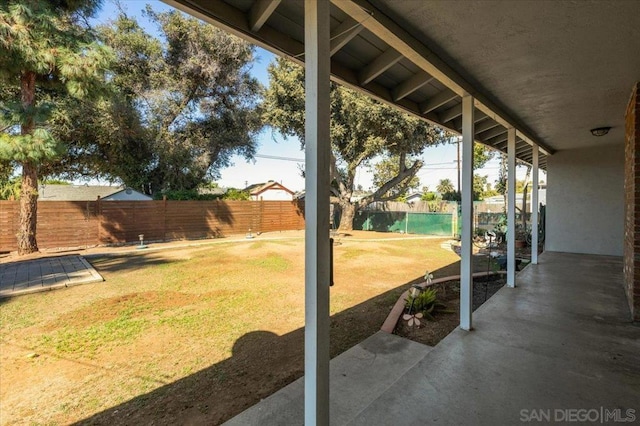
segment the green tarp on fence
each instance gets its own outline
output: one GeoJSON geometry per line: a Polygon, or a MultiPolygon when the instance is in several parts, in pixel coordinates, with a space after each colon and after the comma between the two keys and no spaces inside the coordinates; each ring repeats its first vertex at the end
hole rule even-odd
{"type": "Polygon", "coordinates": [[[354,220],[354,229],[359,230],[368,230],[384,232],[400,232],[413,234],[432,235],[451,236],[453,229],[453,215],[450,213],[419,213],[397,212],[372,212],[364,211],[358,213],[354,220]]]}
{"type": "Polygon", "coordinates": [[[448,213],[408,213],[407,220],[407,233],[413,234],[436,235],[448,236],[452,235],[452,214],[448,213]]]}

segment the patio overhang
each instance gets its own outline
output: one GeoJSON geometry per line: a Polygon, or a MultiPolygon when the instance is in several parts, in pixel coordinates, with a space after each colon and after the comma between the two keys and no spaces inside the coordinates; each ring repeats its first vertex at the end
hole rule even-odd
{"type": "MultiPolygon", "coordinates": [[[[578,52],[549,59],[547,52],[522,49],[540,34],[537,27],[529,23],[530,31],[516,31],[523,18],[531,16],[527,9],[540,10],[533,2],[505,8],[491,2],[484,7],[474,6],[473,20],[466,18],[467,5],[460,3],[442,4],[425,2],[367,1],[335,0],[331,6],[331,77],[340,83],[367,93],[379,100],[393,105],[427,121],[437,124],[455,133],[462,133],[462,96],[467,93],[475,98],[475,140],[506,153],[506,134],[509,127],[517,128],[516,151],[519,160],[532,164],[531,146],[536,144],[541,148],[540,167],[545,169],[547,156],[556,150],[550,144],[555,135],[543,127],[539,129],[528,127],[520,115],[533,103],[535,111],[544,116],[554,116],[564,131],[588,130],[592,124],[567,119],[567,115],[580,116],[578,111],[551,111],[543,108],[553,102],[552,97],[562,99],[565,95],[553,83],[563,84],[563,78],[546,71],[541,74],[536,65],[557,60],[571,61],[580,56],[578,52]],[[430,40],[449,39],[454,32],[457,41],[468,40],[454,45],[454,50],[446,52],[430,40]],[[502,34],[497,34],[491,22],[497,20],[508,24],[509,44],[504,43],[502,34]],[[487,53],[499,54],[501,58],[520,58],[512,61],[488,60],[492,55],[487,53]],[[521,60],[523,52],[529,54],[534,60],[521,60]],[[480,47],[476,41],[490,39],[480,47]],[[516,84],[511,84],[514,74],[518,76],[516,84]],[[567,125],[573,125],[577,129],[567,130],[567,125]],[[538,102],[540,98],[546,99],[543,105],[538,102]]],[[[304,62],[304,3],[296,0],[240,1],[166,0],[171,4],[278,54],[299,62],[304,62]]],[[[581,89],[592,102],[601,102],[606,97],[594,92],[609,90],[609,85],[592,84],[581,89]]],[[[545,15],[553,16],[565,6],[547,5],[545,15]]],[[[585,59],[575,61],[593,66],[593,58],[585,51],[585,59]]],[[[615,65],[609,58],[598,58],[597,64],[615,65]]],[[[606,76],[607,70],[593,70],[592,74],[606,76]]],[[[559,14],[565,16],[576,9],[575,5],[559,14]]],[[[618,91],[626,96],[628,87],[618,91]]],[[[546,16],[540,16],[540,22],[546,22],[546,16]]],[[[584,28],[585,32],[592,33],[592,28],[584,28]]],[[[536,119],[524,113],[526,119],[536,119]]],[[[560,64],[557,69],[567,69],[560,64]]]]}

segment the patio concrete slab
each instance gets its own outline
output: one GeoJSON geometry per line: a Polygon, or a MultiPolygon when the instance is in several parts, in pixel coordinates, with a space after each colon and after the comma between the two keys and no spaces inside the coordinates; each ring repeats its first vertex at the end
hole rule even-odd
{"type": "MultiPolygon", "coordinates": [[[[524,421],[579,422],[578,417],[593,423],[609,423],[640,418],[640,327],[632,323],[622,284],[622,259],[614,257],[546,252],[541,255],[539,265],[530,265],[518,275],[518,287],[502,289],[474,313],[474,331],[456,330],[402,373],[368,405],[350,417],[334,417],[334,413],[350,403],[349,399],[338,402],[332,397],[332,424],[369,425],[419,425],[432,423],[450,425],[492,425],[515,424],[524,421]]],[[[269,405],[270,400],[284,400],[276,394],[249,410],[263,413],[263,417],[240,415],[229,424],[239,424],[236,419],[246,420],[245,424],[302,424],[302,411],[290,418],[291,409],[282,402],[277,406],[269,405]]],[[[287,401],[297,401],[302,398],[302,387],[288,390],[287,401]]],[[[347,392],[340,394],[340,398],[358,398],[347,392]]],[[[332,383],[332,392],[345,384],[332,383]]],[[[343,366],[346,373],[359,366],[343,366]]],[[[332,381],[336,373],[332,365],[332,381]]]]}
{"type": "Polygon", "coordinates": [[[77,285],[104,281],[101,275],[82,256],[76,255],[51,257],[0,264],[0,298],[11,297],[36,292],[45,291],[77,285]]]}
{"type": "MultiPolygon", "coordinates": [[[[332,424],[345,424],[352,420],[373,401],[377,399],[391,385],[430,351],[431,347],[382,332],[378,332],[364,341],[338,356],[331,361],[331,385],[330,392],[332,424]]],[[[299,379],[229,421],[224,425],[288,425],[304,425],[303,379],[299,379]]]]}

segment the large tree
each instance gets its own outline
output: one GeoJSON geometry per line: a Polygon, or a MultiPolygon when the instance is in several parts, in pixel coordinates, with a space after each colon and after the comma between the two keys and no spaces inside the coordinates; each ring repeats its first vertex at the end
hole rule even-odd
{"type": "Polygon", "coordinates": [[[86,25],[87,18],[97,11],[101,1],[95,0],[30,0],[26,1],[4,1],[0,5],[0,85],[0,159],[14,161],[22,171],[22,180],[20,194],[20,224],[17,236],[19,254],[27,254],[38,250],[36,235],[38,184],[38,167],[45,161],[58,155],[62,150],[61,144],[50,133],[48,127],[58,101],[65,97],[82,98],[95,93],[99,85],[104,79],[104,71],[110,56],[107,49],[96,42],[94,35],[86,25]]]}
{"type": "MultiPolygon", "coordinates": [[[[158,27],[159,37],[151,36],[133,19],[121,12],[113,25],[101,28],[105,43],[114,49],[118,58],[114,73],[113,81],[123,98],[121,104],[124,109],[127,101],[132,103],[138,113],[136,119],[140,124],[130,135],[142,134],[137,137],[132,137],[127,145],[134,156],[126,170],[109,170],[126,183],[139,187],[143,185],[147,193],[172,190],[189,190],[219,176],[219,169],[230,165],[231,155],[238,154],[252,159],[256,149],[258,132],[263,127],[259,109],[261,87],[258,81],[249,74],[254,57],[254,47],[240,39],[210,25],[176,11],[156,13],[147,5],[146,16],[158,27]],[[131,147],[136,139],[145,141],[137,147],[131,147]]],[[[130,129],[135,123],[128,123],[122,127],[130,129]]],[[[130,118],[122,115],[120,122],[130,118]]]]}
{"type": "MultiPolygon", "coordinates": [[[[330,137],[332,149],[331,174],[333,195],[337,197],[342,211],[339,230],[351,230],[356,211],[375,201],[394,199],[398,195],[393,190],[412,180],[424,163],[416,157],[428,146],[443,142],[445,136],[441,130],[394,108],[376,101],[367,96],[341,86],[331,84],[331,118],[330,137]],[[392,158],[398,163],[397,172],[379,184],[373,193],[352,203],[351,199],[355,186],[356,170],[378,156],[392,158]]],[[[281,57],[269,66],[270,85],[266,92],[264,112],[265,121],[285,135],[298,137],[304,145],[304,72],[303,68],[281,57]]]]}
{"type": "Polygon", "coordinates": [[[255,153],[258,133],[262,126],[259,108],[262,87],[249,73],[254,57],[254,47],[236,37],[177,11],[156,13],[148,5],[144,14],[157,26],[158,36],[149,34],[138,22],[121,11],[113,22],[98,29],[103,41],[115,51],[117,59],[111,75],[112,97],[97,103],[79,104],[65,116],[61,116],[57,122],[61,138],[68,140],[70,148],[61,161],[50,165],[50,174],[72,177],[91,175],[122,183],[153,195],[169,191],[189,191],[219,176],[219,169],[230,165],[231,155],[238,154],[250,159],[255,153]],[[79,117],[87,117],[80,128],[68,125],[79,117]]]}

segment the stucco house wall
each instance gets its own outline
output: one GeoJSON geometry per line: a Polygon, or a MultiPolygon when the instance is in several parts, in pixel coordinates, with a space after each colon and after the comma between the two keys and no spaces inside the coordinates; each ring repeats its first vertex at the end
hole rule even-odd
{"type": "Polygon", "coordinates": [[[623,256],[624,204],[624,144],[621,140],[619,144],[560,151],[548,157],[547,171],[548,175],[545,250],[553,251],[623,256]]]}
{"type": "Polygon", "coordinates": [[[122,190],[110,195],[103,198],[103,200],[108,201],[152,201],[153,198],[142,193],[128,188],[123,190],[122,190]]]}

